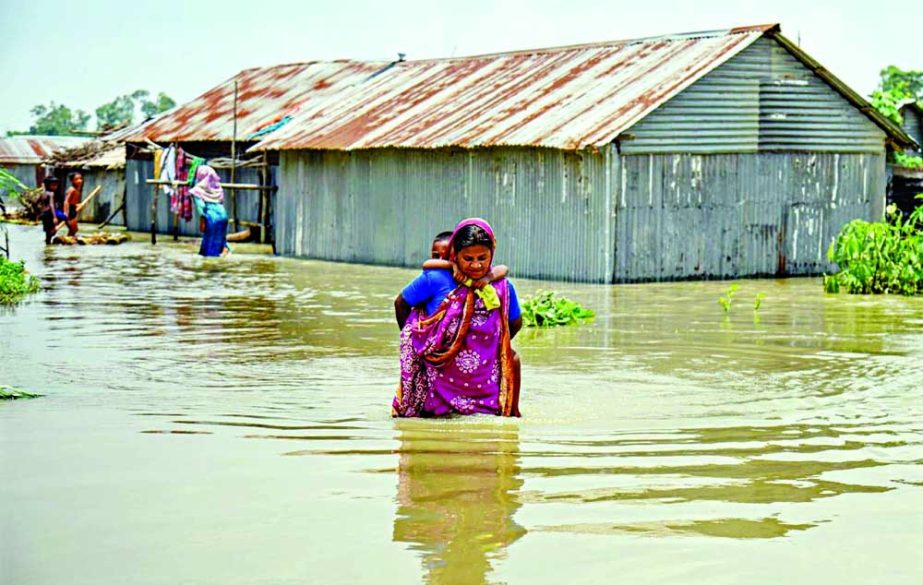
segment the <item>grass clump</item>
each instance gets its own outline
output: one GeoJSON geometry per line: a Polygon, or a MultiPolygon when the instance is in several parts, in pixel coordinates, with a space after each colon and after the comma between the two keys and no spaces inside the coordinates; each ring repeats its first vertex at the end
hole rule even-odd
{"type": "Polygon", "coordinates": [[[10,261],[0,255],[0,305],[12,305],[21,301],[25,296],[39,291],[40,284],[37,278],[26,271],[23,261],[15,262],[10,261]]]}
{"type": "Polygon", "coordinates": [[[593,311],[583,307],[578,303],[552,291],[540,290],[522,303],[522,315],[523,323],[528,327],[548,327],[563,326],[580,323],[593,318],[595,315],[593,311]]]}
{"type": "Polygon", "coordinates": [[[828,259],[837,264],[840,272],[824,276],[825,291],[832,293],[845,292],[855,294],[891,294],[914,295],[923,293],[923,221],[923,206],[917,208],[905,219],[893,204],[888,207],[885,222],[871,222],[854,220],[845,226],[837,236],[828,250],[828,259]]]}

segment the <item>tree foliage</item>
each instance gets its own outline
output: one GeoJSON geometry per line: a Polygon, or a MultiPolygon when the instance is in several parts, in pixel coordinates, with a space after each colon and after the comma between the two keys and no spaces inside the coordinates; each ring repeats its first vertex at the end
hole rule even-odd
{"type": "Polygon", "coordinates": [[[905,71],[891,64],[880,71],[880,80],[879,87],[870,95],[872,104],[877,110],[892,121],[899,125],[903,122],[899,107],[908,101],[923,101],[923,71],[905,71]]]}
{"type": "Polygon", "coordinates": [[[164,93],[160,92],[155,100],[143,100],[141,106],[141,110],[144,118],[148,118],[168,110],[175,107],[176,103],[174,100],[164,93]]]}
{"type": "MultiPolygon", "coordinates": [[[[163,92],[159,92],[155,98],[150,98],[150,93],[146,90],[137,90],[131,93],[119,96],[95,109],[97,130],[103,131],[134,123],[139,109],[143,120],[174,107],[176,102],[163,92]]],[[[29,111],[35,119],[33,124],[26,132],[14,131],[7,132],[8,136],[20,134],[41,135],[56,135],[61,136],[86,134],[91,116],[82,110],[72,110],[65,105],[52,102],[47,105],[37,105],[29,111]]]]}
{"type": "MultiPolygon", "coordinates": [[[[46,105],[36,105],[29,111],[35,119],[33,124],[25,134],[38,135],[50,135],[65,136],[79,134],[86,131],[90,115],[81,110],[73,110],[62,104],[57,104],[53,101],[46,105]]],[[[23,134],[20,132],[10,132],[7,134],[23,134]]]]}

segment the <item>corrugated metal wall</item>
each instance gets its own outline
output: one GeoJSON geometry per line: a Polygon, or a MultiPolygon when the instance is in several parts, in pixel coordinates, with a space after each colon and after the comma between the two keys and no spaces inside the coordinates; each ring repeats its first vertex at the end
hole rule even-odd
{"type": "MultiPolygon", "coordinates": [[[[153,186],[146,184],[146,179],[153,178],[153,160],[127,160],[126,165],[127,207],[128,226],[131,230],[147,232],[150,228],[153,186]]],[[[239,191],[237,196],[238,216],[241,221],[258,222],[259,191],[239,191]]],[[[158,195],[157,212],[157,227],[159,233],[173,233],[173,215],[169,210],[169,198],[162,192],[158,195]]],[[[252,168],[236,170],[236,182],[259,184],[259,171],[252,168]]],[[[197,220],[190,221],[179,220],[179,231],[180,235],[199,236],[197,220]]],[[[230,170],[221,169],[217,172],[224,182],[229,180],[230,170]]],[[[230,193],[226,192],[225,206],[230,217],[231,212],[230,193]]],[[[276,173],[275,167],[270,167],[273,184],[276,173]]],[[[270,207],[271,211],[275,207],[271,200],[270,207]]]]}
{"type": "Polygon", "coordinates": [[[827,247],[843,225],[855,218],[879,218],[883,212],[885,179],[884,154],[769,153],[720,155],[654,155],[621,157],[616,216],[616,280],[632,281],[784,274],[818,274],[832,269],[826,260],[827,247]]]}
{"type": "Polygon", "coordinates": [[[912,107],[904,107],[901,112],[903,117],[902,124],[903,130],[915,140],[918,144],[923,145],[923,119],[917,110],[912,107]]]}
{"type": "Polygon", "coordinates": [[[620,148],[623,154],[674,153],[716,153],[788,151],[846,153],[882,153],[885,137],[883,131],[774,40],[764,37],[679,94],[626,132],[620,148]]]}
{"type": "MultiPolygon", "coordinates": [[[[89,196],[97,186],[101,186],[102,190],[90,203],[85,206],[80,215],[80,221],[95,222],[101,222],[108,218],[111,212],[115,211],[121,203],[124,196],[125,184],[125,169],[113,170],[93,169],[81,172],[84,178],[84,185],[83,192],[85,197],[89,196]]],[[[123,214],[119,213],[110,223],[117,226],[124,225],[123,214]]]]}
{"type": "Polygon", "coordinates": [[[343,261],[418,267],[428,256],[433,236],[469,216],[482,216],[494,226],[498,237],[498,262],[510,264],[516,276],[545,277],[576,281],[611,282],[613,260],[610,173],[609,153],[577,153],[535,148],[502,148],[471,150],[404,150],[394,149],[346,152],[286,151],[281,153],[276,233],[277,250],[280,254],[343,261]]]}

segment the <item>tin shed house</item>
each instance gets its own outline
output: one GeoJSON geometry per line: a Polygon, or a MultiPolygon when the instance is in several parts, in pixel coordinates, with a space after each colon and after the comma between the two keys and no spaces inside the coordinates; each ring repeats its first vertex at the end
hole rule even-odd
{"type": "Polygon", "coordinates": [[[693,34],[461,58],[401,62],[329,100],[303,109],[290,124],[261,141],[254,150],[280,151],[275,233],[277,250],[285,255],[365,263],[418,266],[435,234],[468,215],[491,220],[501,240],[498,256],[520,276],[596,282],[617,282],[787,274],[817,274],[829,268],[824,251],[841,226],[853,218],[880,218],[885,200],[885,147],[911,147],[913,140],[781,34],[777,24],[693,34]]]}
{"type": "MultiPolygon", "coordinates": [[[[145,181],[154,177],[153,158],[149,147],[152,142],[162,146],[177,145],[193,155],[207,158],[225,181],[230,181],[232,173],[228,165],[233,150],[237,159],[248,158],[251,163],[235,166],[234,183],[272,185],[275,181],[276,155],[271,153],[261,161],[257,155],[242,156],[247,148],[284,125],[301,109],[337,93],[347,86],[367,78],[388,63],[336,61],[332,62],[309,62],[248,69],[190,101],[160,116],[123,137],[129,144],[126,169],[128,225],[130,229],[146,230],[150,227],[154,187],[145,181]]],[[[242,225],[256,227],[271,223],[272,197],[267,190],[239,190],[233,202],[231,192],[226,193],[226,206],[231,217],[237,215],[242,225]]],[[[157,204],[157,230],[163,232],[172,232],[172,219],[166,197],[160,195],[157,204]]],[[[179,222],[179,234],[198,235],[197,222],[179,222]]]]}

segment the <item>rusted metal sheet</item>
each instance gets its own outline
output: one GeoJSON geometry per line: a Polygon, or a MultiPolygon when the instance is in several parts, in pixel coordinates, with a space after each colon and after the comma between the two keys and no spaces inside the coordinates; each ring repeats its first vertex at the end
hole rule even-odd
{"type": "Polygon", "coordinates": [[[856,218],[871,220],[880,216],[884,198],[884,154],[766,153],[711,155],[688,154],[623,156],[620,160],[619,193],[616,215],[616,280],[621,282],[752,276],[820,274],[833,268],[826,259],[827,247],[843,225],[856,218]]]}
{"type": "Polygon", "coordinates": [[[257,149],[351,149],[393,147],[423,148],[497,146],[540,146],[571,150],[604,145],[669,99],[777,26],[768,25],[723,31],[461,58],[400,62],[381,75],[366,80],[331,100],[308,103],[293,121],[261,142],[257,149]]]}
{"type": "MultiPolygon", "coordinates": [[[[347,88],[333,99],[312,101],[291,122],[253,147],[257,150],[315,149],[344,150],[393,147],[420,148],[506,146],[537,146],[575,150],[607,144],[759,40],[785,56],[779,62],[779,77],[764,88],[753,74],[748,92],[723,94],[719,83],[698,101],[704,105],[710,97],[734,101],[744,118],[730,120],[739,136],[735,146],[740,152],[761,141],[749,135],[758,133],[762,94],[773,94],[773,84],[780,86],[775,93],[792,94],[803,103],[819,96],[835,106],[827,117],[817,116],[818,122],[841,127],[855,125],[851,117],[864,117],[898,144],[911,145],[914,141],[810,57],[779,34],[777,24],[719,31],[461,58],[399,62],[379,75],[347,88]],[[800,87],[780,87],[792,68],[815,79],[808,89],[818,95],[798,96],[800,87]]],[[[791,135],[782,120],[791,113],[782,108],[770,113],[780,134],[769,138],[769,148],[788,143],[791,135]]],[[[694,117],[683,123],[695,125],[694,117]]],[[[764,72],[773,68],[767,62],[764,72]]]]}
{"type": "Polygon", "coordinates": [[[89,140],[90,138],[70,136],[42,136],[20,135],[0,139],[0,163],[19,164],[39,164],[43,159],[60,150],[77,146],[89,140]]]}
{"type": "Polygon", "coordinates": [[[343,92],[347,88],[367,78],[387,66],[387,62],[334,61],[330,62],[313,62],[248,69],[190,101],[131,131],[119,133],[118,140],[130,142],[140,142],[146,138],[158,142],[187,141],[231,141],[233,136],[234,85],[237,81],[237,139],[243,141],[267,126],[343,92]]]}
{"type": "Polygon", "coordinates": [[[353,152],[329,151],[281,152],[276,232],[277,251],[282,255],[366,263],[418,267],[428,256],[432,239],[439,231],[448,230],[463,217],[480,216],[491,222],[498,235],[498,262],[509,264],[515,276],[543,277],[572,281],[611,282],[612,276],[611,194],[608,149],[597,153],[535,148],[498,148],[490,149],[389,149],[353,152]]]}

